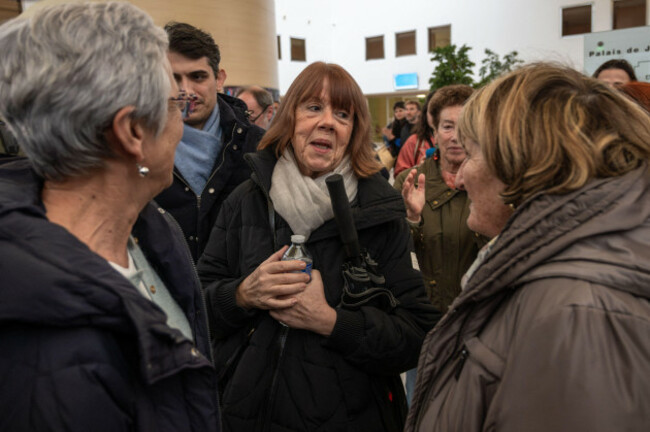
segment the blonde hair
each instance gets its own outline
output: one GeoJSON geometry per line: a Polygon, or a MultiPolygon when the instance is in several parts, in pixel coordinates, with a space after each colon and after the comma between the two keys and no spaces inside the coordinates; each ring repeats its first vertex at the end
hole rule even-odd
{"type": "Polygon", "coordinates": [[[496,80],[473,95],[464,107],[459,122],[459,141],[472,140],[478,144],[489,168],[506,186],[502,194],[505,203],[518,205],[536,193],[564,194],[582,187],[591,179],[620,176],[638,167],[650,157],[650,116],[635,104],[607,85],[567,67],[546,63],[535,63],[521,68],[496,80]]]}
{"type": "Polygon", "coordinates": [[[371,140],[370,130],[371,122],[367,102],[358,85],[351,75],[340,66],[321,62],[314,62],[301,72],[292,83],[281,103],[277,115],[258,146],[258,150],[270,147],[275,147],[275,152],[278,157],[290,146],[295,128],[295,113],[298,106],[305,101],[320,97],[325,80],[328,80],[329,97],[334,108],[349,110],[353,115],[354,126],[346,152],[350,156],[352,167],[357,177],[361,178],[369,176],[379,171],[381,167],[375,156],[371,140]]]}

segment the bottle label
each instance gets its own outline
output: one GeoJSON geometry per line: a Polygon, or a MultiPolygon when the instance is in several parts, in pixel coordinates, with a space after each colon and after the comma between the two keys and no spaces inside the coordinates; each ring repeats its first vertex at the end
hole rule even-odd
{"type": "Polygon", "coordinates": [[[312,262],[306,262],[306,266],[304,270],[301,271],[304,272],[308,274],[311,278],[312,264],[312,262]]]}

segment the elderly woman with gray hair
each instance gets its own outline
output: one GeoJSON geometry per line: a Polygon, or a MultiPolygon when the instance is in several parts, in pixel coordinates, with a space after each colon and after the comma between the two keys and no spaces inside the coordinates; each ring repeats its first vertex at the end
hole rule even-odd
{"type": "Polygon", "coordinates": [[[181,137],[183,113],[191,104],[177,89],[166,57],[167,37],[144,12],[126,3],[48,6],[28,18],[17,18],[0,27],[3,60],[0,64],[0,115],[14,132],[28,159],[4,165],[0,172],[0,299],[0,430],[115,431],[214,431],[219,429],[216,381],[209,346],[205,309],[196,273],[177,224],[150,200],[171,183],[174,151],[181,137]]]}

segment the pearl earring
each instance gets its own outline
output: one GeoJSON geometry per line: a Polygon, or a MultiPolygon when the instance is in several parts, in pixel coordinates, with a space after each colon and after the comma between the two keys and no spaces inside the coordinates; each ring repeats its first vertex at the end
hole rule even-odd
{"type": "Polygon", "coordinates": [[[138,169],[138,174],[139,172],[140,177],[144,178],[145,177],[149,174],[149,168],[145,166],[143,166],[138,163],[136,165],[138,169]]]}

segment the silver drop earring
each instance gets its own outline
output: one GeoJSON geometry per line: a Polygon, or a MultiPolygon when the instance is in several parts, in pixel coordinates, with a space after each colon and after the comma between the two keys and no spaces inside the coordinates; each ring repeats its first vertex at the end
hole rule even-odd
{"type": "Polygon", "coordinates": [[[144,178],[145,177],[149,174],[149,170],[150,171],[148,167],[140,165],[138,162],[136,165],[138,169],[138,174],[139,172],[140,177],[144,178]]]}

